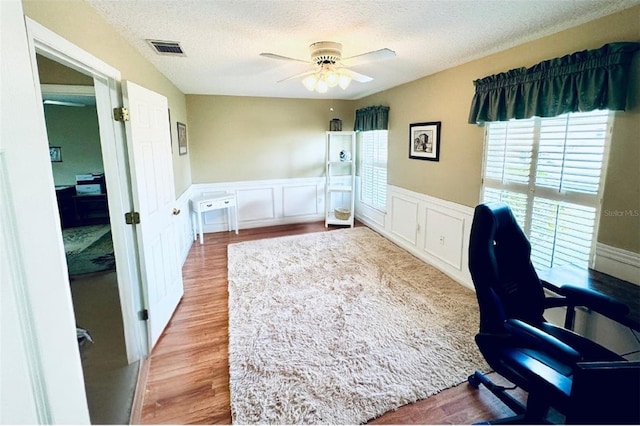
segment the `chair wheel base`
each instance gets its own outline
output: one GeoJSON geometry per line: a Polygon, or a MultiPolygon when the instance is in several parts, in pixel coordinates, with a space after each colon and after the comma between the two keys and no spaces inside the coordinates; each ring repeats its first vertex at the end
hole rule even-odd
{"type": "Polygon", "coordinates": [[[468,382],[470,386],[476,389],[478,389],[481,383],[479,379],[476,376],[477,372],[474,374],[469,376],[468,378],[468,382]]]}
{"type": "Polygon", "coordinates": [[[523,417],[526,412],[526,406],[507,393],[505,387],[497,385],[487,378],[486,375],[479,371],[476,371],[468,377],[468,382],[470,386],[477,389],[481,384],[512,410],[516,415],[515,417],[487,422],[490,424],[509,423],[516,424],[523,422],[523,417]]]}

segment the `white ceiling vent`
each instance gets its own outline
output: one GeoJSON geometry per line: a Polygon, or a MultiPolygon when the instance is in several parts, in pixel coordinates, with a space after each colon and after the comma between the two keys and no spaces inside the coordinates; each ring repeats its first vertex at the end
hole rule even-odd
{"type": "Polygon", "coordinates": [[[157,53],[163,55],[182,56],[186,56],[179,43],[179,42],[170,41],[152,40],[146,40],[153,48],[157,53]]]}

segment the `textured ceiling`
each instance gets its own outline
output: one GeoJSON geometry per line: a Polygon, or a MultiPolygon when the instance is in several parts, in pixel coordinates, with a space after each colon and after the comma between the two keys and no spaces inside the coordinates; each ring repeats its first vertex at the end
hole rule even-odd
{"type": "Polygon", "coordinates": [[[640,0],[323,0],[207,0],[137,1],[87,0],[129,43],[151,62],[184,93],[301,98],[357,99],[517,45],[640,4],[640,0]],[[324,40],[343,43],[343,58],[386,47],[395,51],[397,56],[384,61],[353,66],[353,70],[375,78],[369,83],[354,82],[344,91],[336,86],[323,95],[307,91],[298,78],[279,83],[283,78],[312,69],[304,63],[280,61],[259,56],[262,51],[305,60],[309,59],[308,47],[311,43],[324,40]],[[186,54],[185,58],[156,55],[145,39],[179,41],[186,54]]]}

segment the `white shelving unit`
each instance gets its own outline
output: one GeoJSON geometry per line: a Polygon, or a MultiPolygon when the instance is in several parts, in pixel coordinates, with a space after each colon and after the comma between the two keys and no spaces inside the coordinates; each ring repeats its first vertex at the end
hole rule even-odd
{"type": "Polygon", "coordinates": [[[334,225],[345,225],[354,226],[354,212],[355,202],[354,197],[355,175],[355,132],[347,131],[327,131],[326,136],[326,169],[325,200],[325,226],[334,225]],[[336,209],[346,209],[349,213],[349,217],[345,219],[336,218],[336,209]]]}

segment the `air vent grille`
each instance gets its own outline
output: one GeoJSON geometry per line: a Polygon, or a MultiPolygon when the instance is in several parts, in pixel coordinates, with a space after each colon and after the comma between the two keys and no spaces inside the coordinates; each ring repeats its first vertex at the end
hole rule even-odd
{"type": "Polygon", "coordinates": [[[165,55],[182,56],[186,56],[180,45],[179,42],[169,41],[151,40],[147,40],[149,43],[158,54],[165,55]]]}

